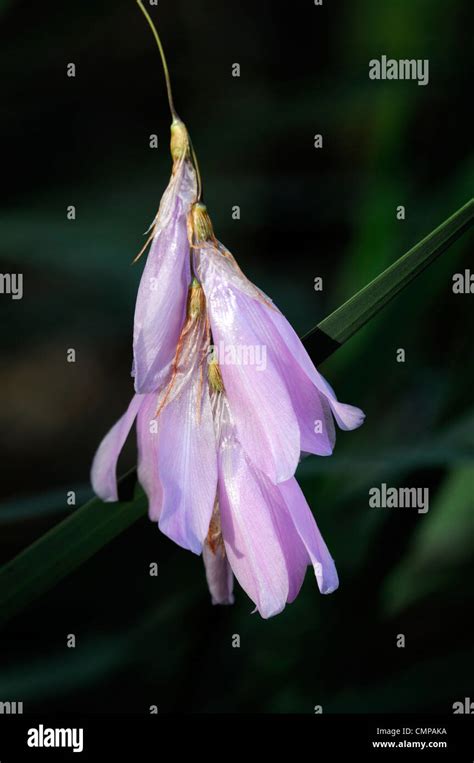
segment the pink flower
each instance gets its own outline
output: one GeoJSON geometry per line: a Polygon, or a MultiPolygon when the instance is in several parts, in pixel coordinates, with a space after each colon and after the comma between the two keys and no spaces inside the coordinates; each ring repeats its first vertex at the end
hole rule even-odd
{"type": "Polygon", "coordinates": [[[320,534],[313,516],[295,479],[275,485],[249,461],[238,438],[226,393],[213,392],[213,408],[218,437],[218,483],[217,506],[211,531],[212,543],[207,538],[204,550],[204,558],[209,586],[215,603],[232,603],[231,570],[262,616],[267,618],[277,614],[298,595],[308,564],[313,566],[321,593],[330,593],[338,587],[338,579],[334,563],[320,534]]]}
{"type": "Polygon", "coordinates": [[[149,498],[149,515],[166,535],[185,548],[203,554],[207,578],[214,603],[233,603],[232,584],[234,575],[265,618],[275,615],[298,595],[308,564],[312,564],[321,593],[330,593],[338,584],[335,566],[295,478],[276,485],[253,464],[240,442],[229,399],[224,388],[220,368],[213,358],[208,364],[207,350],[211,339],[203,288],[194,280],[187,301],[187,315],[167,384],[156,394],[135,394],[126,413],[107,435],[97,451],[92,470],[92,482],[96,493],[106,501],[117,501],[116,464],[127,435],[137,417],[138,457],[138,477],[149,498]]]}
{"type": "Polygon", "coordinates": [[[353,428],[363,421],[363,412],[338,402],[331,388],[315,369],[294,331],[274,304],[243,275],[230,254],[214,239],[204,207],[194,204],[189,217],[189,236],[194,270],[201,281],[194,277],[185,300],[185,321],[177,341],[173,359],[166,367],[165,379],[154,392],[135,395],[127,411],[102,442],[95,457],[92,472],[93,489],[105,501],[117,500],[116,463],[128,433],[137,417],[138,477],[149,499],[149,517],[158,523],[162,532],[183,547],[203,556],[213,603],[232,603],[234,574],[264,619],[277,614],[298,595],[308,565],[312,564],[321,593],[330,593],[339,586],[335,565],[320,534],[312,514],[293,475],[301,450],[328,456],[334,444],[333,415],[343,428],[353,428]],[[267,349],[265,367],[226,361],[210,354],[211,338],[233,348],[258,344],[267,349]]]}
{"type": "Polygon", "coordinates": [[[196,175],[189,156],[189,142],[186,128],[182,122],[175,120],[171,127],[171,151],[174,162],[170,182],[162,198],[158,212],[151,228],[151,245],[149,255],[142,276],[137,297],[134,322],[133,349],[134,360],[132,373],[135,378],[135,390],[141,393],[154,391],[166,380],[166,373],[174,356],[178,340],[185,318],[187,291],[191,280],[190,263],[190,249],[187,235],[186,222],[191,204],[196,198],[196,175]]]}
{"type": "Polygon", "coordinates": [[[104,501],[118,501],[116,462],[135,419],[137,423],[138,478],[148,497],[150,518],[158,523],[162,532],[183,547],[203,556],[208,584],[214,604],[232,604],[234,575],[264,618],[274,616],[298,595],[308,566],[312,565],[320,591],[328,594],[339,586],[335,566],[294,475],[302,452],[331,455],[335,440],[334,419],[342,429],[355,429],[365,418],[361,410],[339,402],[330,386],[317,371],[293,329],[272,301],[243,275],[231,254],[216,239],[205,207],[201,202],[201,181],[196,158],[185,127],[175,113],[167,65],[159,36],[146,9],[139,3],[158,43],[164,69],[170,109],[173,116],[171,149],[173,160],[172,176],[152,226],[150,251],[137,294],[133,338],[133,374],[136,393],[124,415],[110,430],[95,453],[91,477],[94,490],[104,501]]]}
{"type": "Polygon", "coordinates": [[[124,415],[106,436],[99,447],[92,466],[92,484],[97,495],[107,502],[117,500],[116,463],[129,431],[137,417],[138,455],[138,478],[149,498],[149,517],[158,522],[161,531],[183,547],[199,554],[208,533],[216,495],[217,477],[217,461],[215,437],[207,378],[206,347],[209,342],[209,331],[202,288],[196,283],[190,287],[187,302],[187,316],[170,369],[168,382],[156,393],[136,394],[124,415]]]}
{"type": "Polygon", "coordinates": [[[302,451],[324,456],[332,453],[335,441],[334,418],[341,429],[355,429],[363,423],[364,415],[360,409],[339,402],[332,388],[316,369],[292,327],[271,300],[244,276],[230,253],[215,239],[205,207],[197,203],[191,213],[195,243],[193,247],[195,270],[205,292],[214,344],[222,348],[265,348],[265,370],[255,364],[233,362],[220,364],[224,385],[240,442],[251,462],[275,483],[284,482],[294,475],[302,451]]]}

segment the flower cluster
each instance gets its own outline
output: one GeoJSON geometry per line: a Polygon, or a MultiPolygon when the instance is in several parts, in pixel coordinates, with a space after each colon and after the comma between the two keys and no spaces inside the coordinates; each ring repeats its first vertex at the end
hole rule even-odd
{"type": "Polygon", "coordinates": [[[116,465],[121,449],[136,418],[137,424],[138,478],[149,499],[149,517],[157,522],[161,531],[181,546],[203,556],[213,604],[232,604],[234,575],[265,619],[278,613],[299,594],[307,566],[312,564],[321,593],[330,593],[339,586],[335,565],[294,475],[302,453],[330,456],[335,442],[335,421],[341,429],[355,429],[365,418],[359,409],[339,402],[329,384],[315,368],[294,330],[269,297],[247,279],[230,253],[216,238],[206,208],[197,198],[196,176],[184,123],[176,120],[172,126],[173,173],[151,230],[151,246],[139,289],[134,320],[133,367],[135,394],[127,410],[103,440],[94,459],[91,478],[95,492],[105,501],[117,501],[116,465]],[[251,362],[257,356],[265,362],[251,362]]]}

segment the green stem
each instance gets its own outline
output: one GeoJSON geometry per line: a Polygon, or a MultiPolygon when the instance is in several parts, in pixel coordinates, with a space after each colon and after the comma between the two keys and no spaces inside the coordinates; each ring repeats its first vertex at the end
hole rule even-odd
{"type": "MultiPolygon", "coordinates": [[[[161,40],[155,25],[149,13],[145,8],[140,0],[136,0],[137,3],[151,29],[159,50],[165,79],[169,106],[173,121],[181,121],[175,109],[171,84],[171,80],[164,50],[161,40]]],[[[202,189],[202,179],[196,154],[190,138],[191,155],[197,178],[197,192],[196,201],[201,201],[203,196],[202,189]]]]}
{"type": "Polygon", "coordinates": [[[179,120],[179,117],[175,109],[174,104],[171,85],[171,81],[164,51],[158,32],[152,20],[150,15],[143,5],[141,0],[135,0],[146,19],[151,29],[159,50],[163,68],[165,79],[170,110],[173,120],[179,120]]]}

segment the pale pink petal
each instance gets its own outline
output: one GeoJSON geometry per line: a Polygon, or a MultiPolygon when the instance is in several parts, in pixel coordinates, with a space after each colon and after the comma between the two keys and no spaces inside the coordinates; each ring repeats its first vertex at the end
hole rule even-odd
{"type": "Polygon", "coordinates": [[[238,433],[239,440],[250,460],[276,483],[286,480],[294,474],[299,459],[300,447],[300,437],[298,425],[289,395],[272,358],[264,358],[265,348],[262,344],[262,337],[255,332],[245,313],[241,311],[234,291],[229,286],[219,267],[219,254],[215,258],[202,255],[200,260],[199,274],[206,296],[213,339],[226,393],[238,433]],[[249,357],[248,352],[261,353],[262,363],[247,363],[244,357],[249,357]]]}
{"type": "Polygon", "coordinates": [[[295,600],[302,586],[310,559],[307,551],[286,508],[280,492],[280,485],[276,486],[270,485],[265,475],[260,475],[263,480],[267,482],[267,488],[270,500],[268,506],[272,514],[273,521],[278,533],[282,550],[284,555],[288,574],[289,588],[287,602],[291,603],[295,600]]]}
{"type": "Polygon", "coordinates": [[[328,594],[336,590],[339,584],[337,572],[334,562],[320,533],[313,515],[297,482],[294,478],[278,486],[287,507],[288,512],[300,537],[306,548],[315,572],[316,579],[321,593],[328,594]]]}
{"type": "Polygon", "coordinates": [[[217,472],[216,445],[208,389],[198,373],[192,382],[183,389],[180,394],[164,407],[158,418],[159,436],[158,466],[163,493],[163,502],[159,525],[162,532],[183,547],[199,554],[208,531],[216,494],[217,472]]]}
{"type": "Polygon", "coordinates": [[[350,430],[360,427],[366,415],[359,408],[346,404],[340,403],[337,399],[334,391],[330,385],[316,369],[297,334],[280,311],[268,309],[266,314],[274,324],[287,348],[297,363],[316,387],[326,398],[331,408],[335,418],[340,428],[346,430],[350,430]]]}
{"type": "Polygon", "coordinates": [[[288,391],[300,430],[300,447],[302,451],[324,456],[331,455],[335,441],[335,430],[330,406],[327,400],[295,360],[269,316],[274,309],[237,290],[234,295],[238,313],[244,315],[267,352],[268,358],[272,361],[288,391]]]}
{"type": "Polygon", "coordinates": [[[135,377],[135,388],[137,392],[153,392],[164,382],[170,363],[174,356],[179,335],[184,322],[188,289],[191,280],[190,263],[190,250],[186,226],[187,214],[195,195],[195,173],[188,161],[182,161],[172,178],[163,198],[157,217],[154,237],[140,283],[135,310],[133,347],[134,351],[133,373],[135,377]]]}
{"type": "MultiPolygon", "coordinates": [[[[253,398],[257,406],[271,423],[272,419],[261,400],[266,395],[273,399],[275,389],[279,401],[282,396],[280,389],[282,384],[290,400],[300,432],[300,451],[322,455],[331,455],[335,441],[335,432],[332,415],[342,429],[353,429],[361,425],[365,416],[360,409],[339,402],[331,387],[316,369],[298,337],[286,319],[266,295],[246,279],[233,260],[214,246],[208,244],[195,255],[197,267],[208,298],[214,340],[220,350],[220,340],[224,349],[237,345],[253,345],[263,348],[267,353],[268,374],[258,372],[254,367],[222,366],[224,383],[228,382],[231,405],[238,415],[238,419],[242,418],[245,409],[250,410],[253,398]],[[251,387],[246,395],[245,380],[251,387]],[[272,384],[266,383],[272,375],[272,384]]],[[[270,450],[259,457],[255,455],[255,443],[243,428],[242,422],[237,420],[240,440],[255,464],[274,479],[274,474],[269,470],[270,450]]],[[[285,406],[281,426],[285,426],[285,406]]],[[[261,436],[256,416],[257,436],[261,436]]],[[[279,449],[279,443],[275,441],[275,449],[279,449]]],[[[293,475],[287,471],[288,478],[293,475]]]]}
{"type": "Polygon", "coordinates": [[[365,413],[357,407],[339,402],[333,392],[333,396],[328,395],[327,399],[330,405],[335,419],[339,427],[343,430],[353,430],[359,428],[363,423],[365,419],[365,413]]]}
{"type": "Polygon", "coordinates": [[[102,441],[94,457],[91,472],[91,481],[94,492],[104,501],[109,502],[118,500],[117,478],[116,473],[117,462],[121,451],[140,408],[144,400],[144,396],[136,394],[132,399],[126,412],[115,424],[102,441]]]}
{"type": "Polygon", "coordinates": [[[154,393],[145,396],[144,402],[138,413],[137,420],[138,466],[138,479],[148,497],[148,515],[151,520],[158,521],[160,516],[162,504],[162,488],[158,471],[158,442],[157,423],[155,417],[157,406],[157,397],[154,393]]]}
{"type": "Polygon", "coordinates": [[[309,559],[289,517],[279,490],[266,476],[252,467],[235,437],[235,432],[231,423],[222,427],[219,455],[219,501],[222,530],[227,556],[233,571],[240,584],[255,604],[262,617],[267,618],[281,612],[287,601],[292,601],[300,589],[309,559]]]}
{"type": "Polygon", "coordinates": [[[227,558],[218,548],[215,553],[206,542],[203,546],[203,559],[205,567],[206,577],[213,604],[225,605],[234,603],[233,588],[233,573],[227,558]]]}
{"type": "Polygon", "coordinates": [[[255,604],[262,617],[267,618],[277,614],[282,611],[289,596],[288,574],[279,536],[266,505],[266,497],[262,495],[254,480],[249,479],[248,467],[241,453],[228,450],[223,457],[220,468],[219,497],[221,512],[222,529],[227,557],[234,573],[241,586],[255,604]]]}

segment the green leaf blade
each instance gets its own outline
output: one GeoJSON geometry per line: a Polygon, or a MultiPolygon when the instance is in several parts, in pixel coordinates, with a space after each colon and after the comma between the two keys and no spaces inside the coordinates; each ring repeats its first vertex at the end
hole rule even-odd
{"type": "MultiPolygon", "coordinates": [[[[383,272],[325,319],[318,324],[317,328],[339,344],[343,344],[360,329],[396,296],[401,291],[430,265],[472,225],[474,217],[474,201],[472,199],[383,272]]],[[[303,336],[304,340],[313,333],[314,329],[303,336]]]]}
{"type": "Polygon", "coordinates": [[[0,573],[0,624],[9,619],[85,562],[97,552],[146,513],[147,505],[146,495],[138,488],[134,499],[130,501],[106,504],[97,498],[93,498],[77,510],[69,517],[59,523],[1,568],[0,573]]]}

